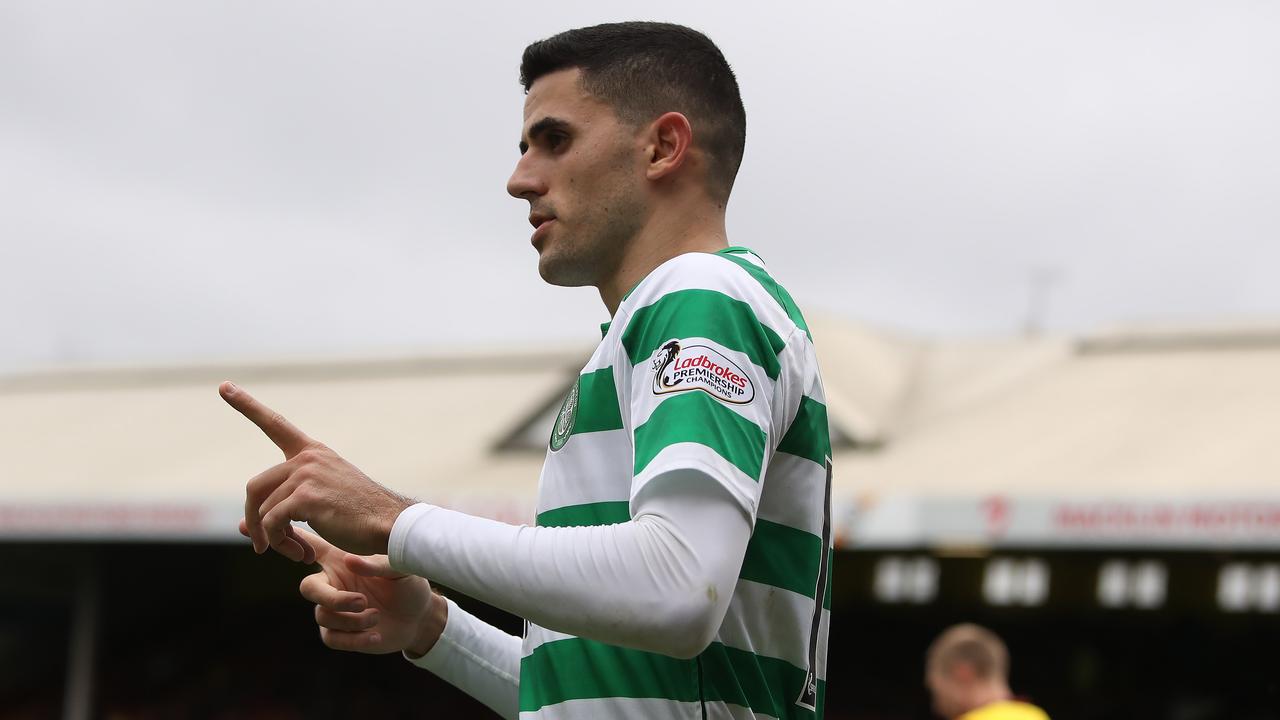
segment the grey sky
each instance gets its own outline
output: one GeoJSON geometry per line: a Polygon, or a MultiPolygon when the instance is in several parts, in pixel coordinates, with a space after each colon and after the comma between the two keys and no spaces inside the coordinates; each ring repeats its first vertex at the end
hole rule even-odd
{"type": "Polygon", "coordinates": [[[0,371],[79,362],[163,362],[271,356],[375,354],[548,342],[591,342],[604,312],[593,290],[550,288],[538,280],[524,204],[507,197],[503,186],[516,158],[522,95],[515,76],[525,43],[570,27],[643,15],[697,26],[719,43],[738,73],[748,111],[748,153],[730,208],[731,240],[757,249],[805,306],[904,330],[954,335],[1012,332],[1023,320],[1032,268],[1051,267],[1061,274],[1046,315],[1049,329],[1076,332],[1137,320],[1280,319],[1280,6],[1272,2],[1108,2],[648,3],[490,3],[181,2],[63,3],[21,0],[0,3],[0,371]]]}

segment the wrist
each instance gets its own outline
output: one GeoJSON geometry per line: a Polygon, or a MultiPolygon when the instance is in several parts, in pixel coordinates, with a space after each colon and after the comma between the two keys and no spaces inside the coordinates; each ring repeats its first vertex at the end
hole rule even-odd
{"type": "Polygon", "coordinates": [[[443,632],[447,622],[448,604],[442,595],[432,591],[429,596],[429,601],[426,609],[418,623],[418,630],[413,640],[403,652],[411,659],[417,659],[427,654],[434,646],[443,632]]]}
{"type": "Polygon", "coordinates": [[[388,490],[389,500],[385,510],[378,513],[379,518],[376,527],[378,548],[377,553],[388,554],[391,536],[397,521],[404,510],[416,504],[414,500],[388,490]]]}

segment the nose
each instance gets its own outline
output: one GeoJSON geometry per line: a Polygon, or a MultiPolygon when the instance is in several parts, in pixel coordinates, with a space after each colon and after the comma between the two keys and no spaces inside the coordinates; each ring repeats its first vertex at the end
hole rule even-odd
{"type": "Polygon", "coordinates": [[[530,152],[522,155],[507,183],[507,191],[512,197],[527,199],[543,195],[547,192],[547,184],[543,174],[538,171],[537,165],[530,152]]]}

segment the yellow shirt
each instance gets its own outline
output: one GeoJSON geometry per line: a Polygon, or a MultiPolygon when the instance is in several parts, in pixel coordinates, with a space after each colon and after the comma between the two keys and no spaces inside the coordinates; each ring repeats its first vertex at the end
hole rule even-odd
{"type": "Polygon", "coordinates": [[[1041,709],[1033,705],[1017,701],[999,701],[971,711],[961,716],[956,720],[1049,720],[1048,715],[1041,709]]]}

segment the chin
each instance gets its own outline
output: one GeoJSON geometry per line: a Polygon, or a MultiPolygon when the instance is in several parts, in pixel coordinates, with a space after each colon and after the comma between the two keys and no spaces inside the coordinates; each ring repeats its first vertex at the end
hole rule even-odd
{"type": "Polygon", "coordinates": [[[539,254],[538,271],[541,278],[548,284],[564,287],[579,287],[593,284],[579,266],[570,259],[559,257],[548,250],[539,254]]]}

